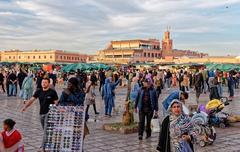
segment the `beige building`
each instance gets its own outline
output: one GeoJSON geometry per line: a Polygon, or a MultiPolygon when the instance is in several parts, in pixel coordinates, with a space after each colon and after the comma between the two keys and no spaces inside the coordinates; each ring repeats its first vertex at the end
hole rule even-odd
{"type": "Polygon", "coordinates": [[[161,56],[160,41],[155,39],[143,40],[138,39],[136,40],[127,40],[115,41],[111,41],[110,45],[105,50],[101,50],[97,52],[97,58],[98,62],[111,63],[118,63],[123,64],[139,62],[153,62],[155,58],[160,58],[161,56]]]}
{"type": "Polygon", "coordinates": [[[44,51],[40,50],[26,51],[14,50],[10,50],[12,51],[1,51],[0,54],[0,61],[3,62],[30,62],[47,63],[45,62],[52,63],[71,63],[86,62],[88,58],[88,55],[80,54],[78,53],[68,52],[60,50],[54,50],[44,51]]]}
{"type": "Polygon", "coordinates": [[[170,36],[170,33],[169,28],[168,30],[164,32],[164,34],[163,38],[161,42],[157,39],[151,39],[145,40],[139,39],[133,40],[129,40],[111,41],[107,48],[103,50],[98,51],[97,54],[96,59],[98,62],[109,63],[118,63],[123,64],[141,62],[154,62],[154,60],[161,59],[173,59],[178,58],[183,56],[196,57],[202,57],[207,56],[207,54],[201,53],[196,52],[188,50],[183,50],[173,49],[173,41],[170,36]]]}
{"type": "Polygon", "coordinates": [[[177,58],[177,59],[172,58],[164,59],[155,59],[155,61],[153,61],[157,64],[162,63],[174,63],[178,64],[191,63],[240,63],[240,57],[232,56],[213,56],[197,57],[188,57],[184,56],[186,57],[177,58]]]}

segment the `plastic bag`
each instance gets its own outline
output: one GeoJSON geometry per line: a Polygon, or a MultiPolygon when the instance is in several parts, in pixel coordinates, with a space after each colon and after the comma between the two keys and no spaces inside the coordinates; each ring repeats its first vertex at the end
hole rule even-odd
{"type": "Polygon", "coordinates": [[[152,132],[160,132],[160,121],[158,117],[154,117],[151,122],[151,124],[152,132]]]}

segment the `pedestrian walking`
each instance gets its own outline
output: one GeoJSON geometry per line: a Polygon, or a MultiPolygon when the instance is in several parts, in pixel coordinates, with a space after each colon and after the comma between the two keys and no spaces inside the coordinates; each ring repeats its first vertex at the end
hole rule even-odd
{"type": "Polygon", "coordinates": [[[187,71],[185,71],[183,75],[182,81],[181,84],[181,91],[186,92],[190,91],[189,90],[189,79],[187,71]]]}
{"type": "Polygon", "coordinates": [[[10,73],[8,77],[9,83],[9,92],[8,96],[16,96],[17,92],[16,91],[17,87],[16,89],[17,79],[17,77],[14,71],[10,71],[10,73]]]}
{"type": "Polygon", "coordinates": [[[26,76],[27,78],[27,74],[24,72],[23,71],[21,67],[20,70],[17,76],[17,78],[20,90],[22,89],[22,85],[25,78],[26,76]]]}
{"type": "Polygon", "coordinates": [[[105,73],[101,68],[98,75],[99,82],[100,80],[99,92],[101,92],[101,90],[105,82],[106,76],[105,77],[105,73]]]}
{"type": "Polygon", "coordinates": [[[162,82],[160,75],[160,73],[158,73],[153,77],[154,85],[154,86],[157,92],[157,96],[159,99],[159,95],[160,97],[162,87],[161,86],[163,85],[162,82]]]}
{"type": "Polygon", "coordinates": [[[156,91],[152,85],[150,79],[145,79],[144,83],[142,84],[144,85],[140,91],[139,91],[135,104],[135,111],[136,113],[138,109],[139,116],[139,120],[138,135],[139,140],[143,140],[143,135],[145,129],[146,131],[146,139],[150,137],[151,137],[151,121],[153,117],[154,114],[157,115],[158,109],[158,100],[156,91]],[[145,127],[145,119],[146,121],[146,130],[145,127]]]}
{"type": "Polygon", "coordinates": [[[183,78],[184,77],[183,70],[181,69],[178,75],[179,89],[180,90],[184,91],[183,88],[182,84],[183,78]]]}
{"type": "Polygon", "coordinates": [[[32,98],[29,99],[21,110],[21,112],[22,112],[26,111],[29,106],[31,106],[36,99],[39,99],[40,107],[40,121],[42,128],[44,131],[43,139],[41,147],[41,151],[45,151],[45,146],[44,144],[46,139],[45,138],[46,134],[45,133],[45,126],[47,122],[47,119],[50,105],[53,104],[57,105],[58,103],[58,97],[57,92],[49,87],[50,86],[50,82],[49,78],[43,78],[41,84],[42,82],[42,88],[35,91],[35,92],[32,98]]]}
{"type": "Polygon", "coordinates": [[[96,115],[100,114],[99,113],[98,111],[97,113],[95,101],[96,99],[95,87],[96,85],[95,86],[96,81],[92,80],[89,80],[86,84],[86,89],[85,94],[86,92],[85,101],[86,106],[87,104],[86,111],[86,115],[88,115],[88,112],[90,105],[93,105],[93,108],[96,115]]]}
{"type": "Polygon", "coordinates": [[[1,71],[0,74],[0,84],[2,88],[3,93],[5,93],[4,80],[5,78],[3,74],[3,71],[1,71]]]}
{"type": "Polygon", "coordinates": [[[115,107],[115,90],[116,86],[121,82],[119,81],[123,78],[118,79],[118,81],[116,82],[112,82],[112,78],[110,77],[108,77],[105,81],[105,83],[102,90],[102,97],[104,101],[105,107],[105,116],[107,116],[111,117],[112,109],[113,108],[115,107]]]}
{"type": "Polygon", "coordinates": [[[194,83],[196,94],[196,102],[199,103],[199,98],[201,93],[202,93],[204,81],[203,83],[203,77],[201,71],[200,73],[198,69],[197,69],[195,74],[194,77],[194,83]]]}
{"type": "Polygon", "coordinates": [[[230,70],[229,75],[227,79],[228,85],[229,95],[229,99],[233,99],[234,95],[234,83],[233,72],[231,71],[230,70]]]}
{"type": "Polygon", "coordinates": [[[134,77],[133,78],[131,83],[130,98],[131,103],[135,103],[137,98],[138,93],[141,88],[141,87],[138,81],[140,79],[136,76],[134,77]]]}
{"type": "Polygon", "coordinates": [[[210,77],[209,80],[209,84],[210,92],[209,96],[210,100],[216,99],[220,99],[221,96],[220,95],[217,87],[218,83],[217,77],[216,76],[214,77],[210,77]]]}
{"type": "Polygon", "coordinates": [[[167,85],[168,91],[170,89],[171,85],[172,74],[168,68],[165,78],[165,80],[167,85]]]}
{"type": "Polygon", "coordinates": [[[29,73],[27,77],[26,76],[22,84],[22,89],[20,90],[21,94],[20,92],[20,96],[23,100],[25,105],[25,102],[31,98],[33,94],[34,89],[33,82],[33,75],[29,73]]]}
{"type": "Polygon", "coordinates": [[[42,72],[38,72],[37,74],[36,81],[36,85],[37,89],[41,89],[42,87],[43,74],[44,75],[42,72]]]}
{"type": "Polygon", "coordinates": [[[209,81],[208,73],[207,69],[203,69],[202,71],[203,79],[203,90],[205,95],[207,91],[209,91],[208,81],[209,81]]]}

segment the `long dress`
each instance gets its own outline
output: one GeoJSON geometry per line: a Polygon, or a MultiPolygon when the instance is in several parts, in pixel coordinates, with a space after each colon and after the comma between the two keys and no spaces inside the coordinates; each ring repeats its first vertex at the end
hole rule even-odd
{"type": "Polygon", "coordinates": [[[177,86],[177,77],[175,73],[172,78],[172,86],[175,87],[177,86]]]}
{"type": "Polygon", "coordinates": [[[91,81],[89,84],[89,81],[86,85],[87,90],[89,86],[90,87],[87,93],[86,94],[85,99],[85,103],[86,105],[90,105],[95,104],[95,95],[96,97],[95,91],[95,87],[91,85],[91,81]]]}
{"type": "Polygon", "coordinates": [[[120,79],[116,82],[115,83],[111,83],[109,78],[108,77],[105,81],[105,83],[102,90],[102,97],[104,101],[105,107],[105,112],[106,116],[107,114],[111,115],[112,108],[116,107],[115,106],[115,93],[114,91],[117,85],[119,84],[120,80],[120,79]]]}
{"type": "Polygon", "coordinates": [[[33,88],[34,90],[33,83],[33,78],[30,76],[29,76],[25,78],[22,84],[22,90],[20,91],[23,91],[22,95],[20,97],[24,100],[28,100],[32,97],[33,93],[33,88]]]}

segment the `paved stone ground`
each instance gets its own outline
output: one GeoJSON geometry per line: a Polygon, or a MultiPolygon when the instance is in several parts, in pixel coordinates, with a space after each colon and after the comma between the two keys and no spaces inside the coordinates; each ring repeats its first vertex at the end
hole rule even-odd
{"type": "MultiPolygon", "coordinates": [[[[99,95],[96,101],[97,105],[97,109],[100,111],[100,115],[96,117],[93,113],[93,109],[94,108],[90,107],[90,119],[88,123],[87,123],[90,129],[90,135],[87,136],[85,142],[85,152],[126,152],[130,151],[137,152],[151,152],[155,151],[158,139],[158,133],[153,133],[152,138],[139,142],[137,138],[137,134],[124,135],[103,131],[102,125],[107,122],[117,122],[121,121],[121,119],[126,92],[126,88],[119,87],[116,91],[116,112],[114,113],[112,118],[105,118],[103,115],[103,102],[99,95]]],[[[37,151],[40,145],[42,138],[42,129],[41,129],[38,115],[39,111],[39,105],[37,100],[24,114],[19,112],[22,105],[22,101],[16,97],[6,97],[6,95],[1,93],[0,96],[0,122],[7,118],[11,118],[17,121],[17,127],[23,134],[26,152],[33,152],[37,151]]],[[[240,151],[240,124],[236,123],[231,126],[231,127],[223,129],[217,128],[217,138],[213,145],[202,148],[196,147],[196,152],[235,152],[240,151]]],[[[240,109],[240,90],[236,90],[236,96],[235,100],[230,103],[230,105],[223,110],[230,113],[240,114],[239,107],[240,109]]],[[[195,94],[191,93],[188,103],[189,104],[195,103],[195,94]]],[[[208,100],[208,95],[202,94],[200,101],[205,104],[208,100]]],[[[158,102],[161,103],[162,99],[168,95],[169,91],[164,90],[158,102]]],[[[62,88],[57,88],[59,94],[60,96],[62,88]]],[[[224,94],[227,95],[226,88],[224,94]]],[[[136,116],[135,115],[135,120],[138,120],[136,116]]]]}

